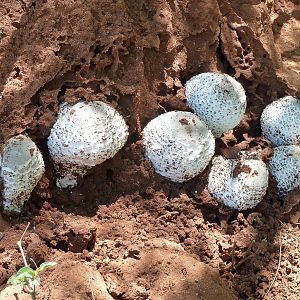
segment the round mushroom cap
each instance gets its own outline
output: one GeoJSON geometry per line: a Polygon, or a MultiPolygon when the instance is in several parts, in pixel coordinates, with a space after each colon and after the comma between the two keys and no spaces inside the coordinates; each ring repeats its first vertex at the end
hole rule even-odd
{"type": "Polygon", "coordinates": [[[295,98],[291,96],[286,96],[275,101],[268,105],[264,110],[261,117],[261,123],[262,133],[263,137],[271,141],[275,146],[288,145],[294,144],[296,145],[300,145],[300,100],[295,98]]]}
{"type": "Polygon", "coordinates": [[[216,200],[223,203],[227,206],[234,209],[243,210],[250,209],[254,207],[262,200],[266,193],[268,185],[268,170],[264,162],[256,157],[243,155],[237,159],[227,159],[221,156],[215,157],[212,162],[212,167],[208,179],[208,190],[216,200]]]}
{"type": "Polygon", "coordinates": [[[43,175],[45,170],[43,158],[41,153],[35,144],[30,138],[23,135],[18,135],[8,140],[4,147],[1,158],[1,170],[0,175],[3,181],[4,186],[2,194],[4,201],[3,200],[4,211],[8,213],[19,213],[21,210],[24,204],[30,197],[31,193],[43,175]]]}
{"type": "Polygon", "coordinates": [[[278,189],[279,197],[282,198],[286,196],[289,192],[295,189],[300,186],[300,146],[296,145],[289,145],[285,146],[279,146],[274,149],[274,153],[272,157],[269,162],[269,168],[272,175],[276,180],[278,189]]]}
{"type": "Polygon", "coordinates": [[[48,139],[48,146],[50,154],[55,163],[56,168],[61,176],[57,181],[57,185],[62,188],[71,187],[76,186],[78,176],[82,176],[92,167],[99,164],[112,157],[125,145],[128,135],[128,128],[122,116],[113,108],[103,102],[98,101],[90,102],[82,101],[72,105],[66,103],[62,104],[59,111],[57,120],[52,129],[48,139]]]}
{"type": "Polygon", "coordinates": [[[143,142],[145,150],[145,155],[152,163],[157,173],[175,182],[184,182],[194,177],[203,171],[206,167],[214,154],[215,145],[215,141],[211,132],[204,123],[197,116],[190,112],[172,111],[161,115],[149,122],[143,131],[143,142]]]}
{"type": "Polygon", "coordinates": [[[229,75],[220,73],[202,73],[191,78],[185,85],[185,93],[187,100],[187,105],[192,108],[197,116],[206,123],[209,129],[211,130],[215,137],[219,137],[224,133],[232,129],[239,124],[246,110],[246,97],[244,89],[241,84],[229,75]]]}

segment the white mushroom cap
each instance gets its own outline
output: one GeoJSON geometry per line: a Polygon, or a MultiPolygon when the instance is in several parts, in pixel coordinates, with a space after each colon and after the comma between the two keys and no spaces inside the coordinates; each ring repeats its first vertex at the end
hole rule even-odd
{"type": "Polygon", "coordinates": [[[203,171],[206,167],[214,154],[215,145],[215,141],[211,131],[207,129],[206,125],[195,115],[189,112],[173,111],[161,115],[149,122],[143,131],[143,140],[146,158],[151,161],[157,173],[175,182],[184,182],[194,177],[203,171]]]}
{"type": "Polygon", "coordinates": [[[279,195],[281,198],[285,196],[289,192],[295,189],[300,186],[300,146],[294,145],[289,145],[287,146],[279,146],[274,149],[274,153],[272,157],[269,162],[269,168],[272,175],[276,179],[279,195]]]}
{"type": "Polygon", "coordinates": [[[185,93],[187,100],[187,105],[192,108],[197,116],[206,123],[209,129],[211,130],[215,137],[219,137],[224,133],[232,129],[239,124],[246,110],[246,97],[244,89],[241,84],[229,75],[220,73],[202,73],[191,78],[185,85],[185,93]]]}
{"type": "Polygon", "coordinates": [[[30,138],[23,135],[18,135],[8,140],[3,149],[1,160],[1,172],[0,174],[4,184],[4,188],[2,194],[4,199],[3,204],[5,212],[11,212],[16,213],[20,212],[24,202],[28,200],[32,191],[40,180],[45,170],[43,158],[41,153],[35,144],[30,138]]]}
{"type": "Polygon", "coordinates": [[[296,145],[300,145],[300,100],[295,98],[291,96],[286,96],[275,101],[268,105],[264,110],[261,117],[261,123],[262,133],[263,137],[271,141],[275,146],[288,145],[294,144],[296,145]]]}
{"type": "Polygon", "coordinates": [[[264,162],[258,158],[243,156],[243,155],[238,159],[227,159],[220,156],[215,157],[212,162],[212,166],[208,180],[208,189],[209,191],[217,201],[224,203],[228,207],[240,210],[250,209],[256,206],[263,198],[266,193],[268,185],[268,170],[264,162]]]}
{"type": "Polygon", "coordinates": [[[65,103],[61,105],[57,120],[52,129],[48,141],[48,146],[50,154],[61,177],[57,181],[57,185],[62,188],[72,187],[76,186],[78,177],[83,175],[92,167],[99,164],[112,157],[125,145],[128,135],[128,128],[122,116],[112,107],[100,101],[88,102],[81,101],[73,105],[65,103]]]}

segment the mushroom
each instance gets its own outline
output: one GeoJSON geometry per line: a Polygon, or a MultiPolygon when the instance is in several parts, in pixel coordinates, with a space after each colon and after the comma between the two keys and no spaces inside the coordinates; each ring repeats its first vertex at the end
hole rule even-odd
{"type": "Polygon", "coordinates": [[[128,128],[122,116],[113,108],[103,102],[98,101],[90,102],[82,101],[72,105],[66,103],[62,104],[60,108],[57,120],[52,129],[48,138],[48,146],[50,154],[55,164],[56,169],[60,176],[57,180],[57,186],[61,188],[71,188],[77,185],[77,179],[85,174],[92,167],[99,164],[112,157],[125,145],[128,135],[128,128]]]}
{"type": "Polygon", "coordinates": [[[0,175],[3,181],[4,188],[2,192],[4,211],[7,213],[19,213],[21,210],[24,204],[30,197],[31,193],[43,175],[45,170],[43,158],[41,153],[33,141],[29,137],[22,135],[18,135],[8,140],[4,147],[1,158],[1,170],[0,175]]]}
{"type": "Polygon", "coordinates": [[[235,159],[227,159],[221,156],[216,156],[212,162],[212,167],[208,179],[208,190],[217,201],[224,203],[228,207],[240,210],[244,210],[253,208],[262,200],[266,193],[268,185],[268,170],[264,162],[255,155],[249,155],[246,153],[241,152],[239,158],[235,159]]]}
{"type": "Polygon", "coordinates": [[[207,124],[208,128],[211,130],[215,137],[219,137],[224,133],[234,128],[242,119],[246,109],[246,97],[244,89],[241,84],[229,75],[220,73],[202,73],[191,78],[185,85],[185,93],[187,100],[187,105],[192,108],[196,115],[207,124]]]}
{"type": "Polygon", "coordinates": [[[189,112],[173,111],[161,115],[149,122],[143,131],[143,142],[145,150],[145,155],[152,163],[157,173],[175,182],[184,182],[194,177],[203,171],[206,167],[214,154],[215,145],[215,141],[211,132],[207,127],[195,114],[189,112]]]}
{"type": "Polygon", "coordinates": [[[286,197],[287,193],[295,189],[300,186],[300,146],[296,145],[288,145],[286,146],[279,146],[274,148],[274,153],[272,157],[269,162],[269,167],[271,175],[276,179],[277,183],[278,191],[280,198],[286,197]]]}
{"type": "Polygon", "coordinates": [[[275,101],[265,107],[261,116],[261,123],[262,133],[263,137],[269,140],[276,146],[289,145],[293,144],[296,145],[300,145],[300,100],[295,98],[291,96],[286,96],[275,101]]]}

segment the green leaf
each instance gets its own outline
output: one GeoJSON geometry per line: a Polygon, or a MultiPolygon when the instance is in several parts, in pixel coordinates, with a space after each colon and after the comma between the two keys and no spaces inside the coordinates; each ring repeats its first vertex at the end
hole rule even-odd
{"type": "Polygon", "coordinates": [[[25,279],[23,280],[32,279],[35,278],[31,275],[33,274],[30,274],[26,272],[18,275],[16,275],[16,277],[17,279],[21,280],[25,279]]]}
{"type": "Polygon", "coordinates": [[[24,281],[21,281],[19,277],[18,279],[15,274],[13,275],[8,279],[7,284],[14,285],[24,285],[24,281]]]}
{"type": "Polygon", "coordinates": [[[35,271],[31,268],[27,266],[25,266],[23,267],[17,271],[16,276],[18,276],[24,274],[28,274],[32,277],[36,276],[35,275],[35,271]]]}
{"type": "Polygon", "coordinates": [[[55,262],[45,262],[43,263],[42,263],[36,271],[37,271],[37,273],[41,272],[49,268],[50,267],[57,265],[57,263],[55,262]]]}
{"type": "Polygon", "coordinates": [[[17,273],[13,275],[8,279],[7,283],[13,285],[25,285],[28,283],[28,279],[33,279],[35,276],[35,271],[31,268],[27,266],[24,266],[16,272],[17,273]]]}
{"type": "Polygon", "coordinates": [[[16,274],[11,276],[8,280],[7,283],[7,284],[16,285],[26,285],[28,282],[28,278],[32,278],[29,273],[24,273],[22,274],[17,276],[16,274]]]}

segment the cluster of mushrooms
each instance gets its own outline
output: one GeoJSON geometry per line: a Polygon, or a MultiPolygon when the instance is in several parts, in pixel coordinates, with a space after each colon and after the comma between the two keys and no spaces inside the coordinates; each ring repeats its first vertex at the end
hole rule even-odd
{"type": "MultiPolygon", "coordinates": [[[[191,78],[186,84],[185,89],[187,104],[194,112],[172,111],[160,115],[148,123],[142,133],[145,157],[151,161],[157,173],[174,182],[184,182],[200,174],[212,160],[212,164],[208,179],[208,189],[214,198],[231,208],[242,210],[253,208],[262,200],[266,193],[268,185],[269,170],[277,182],[280,197],[284,197],[290,191],[300,186],[300,100],[288,96],[273,102],[264,109],[261,118],[261,125],[263,137],[271,141],[275,147],[274,154],[267,165],[263,162],[258,153],[241,152],[237,159],[228,159],[221,156],[215,156],[215,139],[237,126],[243,117],[246,109],[246,96],[242,85],[227,74],[215,73],[202,73],[191,78]]],[[[60,107],[57,119],[48,138],[48,148],[58,175],[56,185],[61,188],[72,188],[76,186],[78,178],[84,176],[90,168],[114,156],[126,143],[128,136],[128,128],[124,119],[114,108],[100,101],[89,102],[81,101],[73,105],[64,102],[60,107]]],[[[19,135],[8,140],[0,158],[0,173],[4,186],[2,193],[4,211],[8,213],[19,213],[36,185],[43,175],[45,168],[41,152],[28,136],[19,135]]]]}

